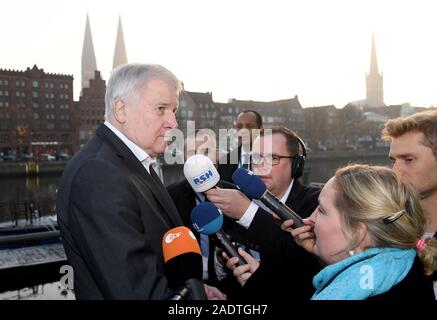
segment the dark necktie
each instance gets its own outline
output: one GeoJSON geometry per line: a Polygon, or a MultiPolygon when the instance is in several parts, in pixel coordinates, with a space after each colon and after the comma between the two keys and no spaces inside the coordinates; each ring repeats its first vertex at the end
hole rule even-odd
{"type": "Polygon", "coordinates": [[[160,185],[162,185],[162,182],[157,174],[154,169],[150,166],[149,168],[150,172],[150,174],[155,181],[160,185]]]}

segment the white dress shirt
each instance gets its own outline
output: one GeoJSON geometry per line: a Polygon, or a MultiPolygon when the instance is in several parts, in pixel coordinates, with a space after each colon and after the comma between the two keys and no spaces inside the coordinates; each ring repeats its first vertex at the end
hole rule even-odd
{"type": "Polygon", "coordinates": [[[109,122],[105,120],[104,125],[105,125],[121,139],[127,147],[131,150],[138,160],[142,163],[146,170],[150,173],[150,165],[156,162],[156,159],[149,156],[146,152],[133,142],[130,140],[121,132],[116,128],[109,122]]]}
{"type": "MultiPolygon", "coordinates": [[[[253,220],[256,213],[259,208],[260,207],[266,211],[270,213],[272,213],[272,211],[264,205],[261,201],[257,200],[252,200],[251,204],[250,205],[243,215],[237,222],[238,223],[247,229],[248,229],[253,220]]],[[[285,203],[288,198],[291,191],[293,185],[294,179],[293,179],[290,184],[286,192],[281,199],[279,199],[281,202],[285,204],[285,203]]]]}

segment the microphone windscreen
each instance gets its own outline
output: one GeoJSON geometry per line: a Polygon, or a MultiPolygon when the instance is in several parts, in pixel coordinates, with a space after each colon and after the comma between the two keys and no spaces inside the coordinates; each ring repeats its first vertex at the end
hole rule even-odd
{"type": "Polygon", "coordinates": [[[197,240],[195,236],[190,229],[184,226],[180,226],[172,229],[165,233],[162,240],[162,244],[164,260],[167,264],[167,261],[177,256],[187,253],[196,253],[201,255],[200,247],[197,240]]]}
{"type": "Polygon", "coordinates": [[[219,208],[216,207],[213,203],[209,202],[203,202],[194,207],[191,213],[191,220],[195,229],[202,234],[209,235],[215,233],[221,229],[223,224],[223,215],[219,208]]]}
{"type": "Polygon", "coordinates": [[[188,158],[185,163],[183,169],[185,177],[195,192],[203,192],[208,190],[214,187],[220,180],[220,176],[217,170],[211,160],[206,156],[197,154],[188,158]]]}
{"type": "Polygon", "coordinates": [[[165,264],[164,266],[164,270],[168,283],[169,288],[176,290],[177,289],[184,285],[185,281],[192,279],[202,280],[203,272],[203,265],[201,253],[199,245],[193,233],[186,227],[181,226],[170,230],[163,236],[162,245],[165,264]]]}
{"type": "Polygon", "coordinates": [[[264,182],[257,176],[253,174],[253,172],[248,170],[244,168],[239,168],[233,173],[232,178],[234,182],[240,189],[245,195],[252,199],[260,199],[266,190],[266,186],[264,182]]]}

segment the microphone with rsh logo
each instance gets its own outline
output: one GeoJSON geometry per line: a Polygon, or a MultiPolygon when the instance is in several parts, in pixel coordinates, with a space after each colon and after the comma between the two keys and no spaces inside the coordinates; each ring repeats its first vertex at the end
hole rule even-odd
{"type": "Polygon", "coordinates": [[[233,173],[232,178],[234,182],[247,197],[259,200],[275,213],[283,220],[293,219],[294,223],[291,227],[294,228],[302,227],[304,225],[301,217],[290,208],[279,200],[273,194],[268,191],[266,186],[262,180],[257,176],[253,174],[253,172],[243,168],[239,168],[233,173]]]}
{"type": "Polygon", "coordinates": [[[219,208],[210,202],[202,202],[195,207],[194,207],[191,213],[191,219],[194,227],[199,233],[207,235],[215,234],[217,238],[220,242],[229,257],[238,257],[239,259],[238,266],[246,264],[245,260],[238,254],[237,250],[226,235],[222,229],[223,221],[223,215],[219,208]]]}
{"type": "Polygon", "coordinates": [[[179,292],[170,300],[181,300],[185,299],[198,300],[207,300],[207,296],[204,289],[202,280],[203,270],[202,258],[200,248],[196,238],[192,232],[187,227],[181,226],[172,229],[165,233],[162,240],[162,246],[164,259],[165,263],[164,268],[165,274],[168,280],[168,287],[179,292]]]}
{"type": "Polygon", "coordinates": [[[198,154],[192,156],[187,159],[184,165],[183,171],[185,177],[194,191],[201,193],[206,191],[214,187],[220,181],[220,176],[211,160],[206,156],[198,154]]]}

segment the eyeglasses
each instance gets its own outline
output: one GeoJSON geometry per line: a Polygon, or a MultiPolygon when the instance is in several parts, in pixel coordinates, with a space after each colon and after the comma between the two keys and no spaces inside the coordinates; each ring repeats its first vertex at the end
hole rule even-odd
{"type": "Polygon", "coordinates": [[[263,155],[257,154],[253,154],[251,155],[252,163],[256,165],[260,165],[263,162],[268,165],[277,165],[279,164],[281,159],[284,158],[293,158],[293,156],[284,156],[272,154],[263,155]]]}

